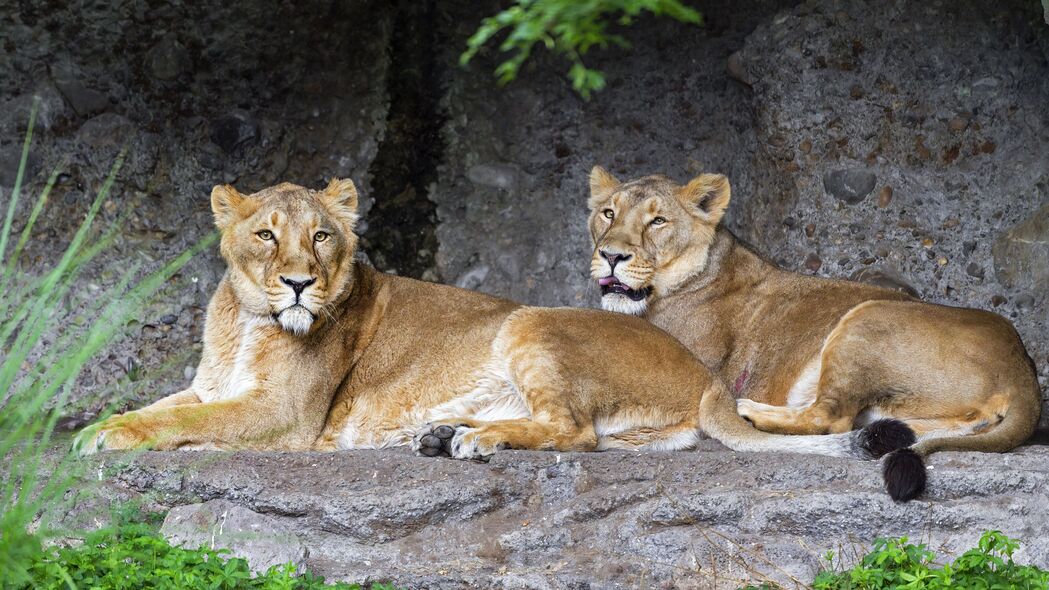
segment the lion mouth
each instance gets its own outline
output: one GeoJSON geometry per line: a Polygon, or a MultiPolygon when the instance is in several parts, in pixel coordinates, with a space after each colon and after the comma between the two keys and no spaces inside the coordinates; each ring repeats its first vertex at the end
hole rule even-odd
{"type": "Polygon", "coordinates": [[[313,313],[304,306],[300,304],[295,304],[284,309],[275,315],[276,320],[284,330],[293,334],[300,336],[304,335],[309,332],[311,327],[317,318],[313,313]]]}
{"type": "Polygon", "coordinates": [[[273,314],[273,318],[279,320],[282,315],[288,313],[295,315],[308,314],[311,319],[317,319],[316,315],[306,307],[300,303],[296,303],[283,309],[280,311],[273,314]]]}
{"type": "Polygon", "coordinates": [[[629,287],[614,276],[610,276],[599,279],[602,296],[613,294],[623,295],[634,301],[640,301],[645,299],[651,294],[652,288],[648,287],[637,289],[633,289],[629,287]]]}

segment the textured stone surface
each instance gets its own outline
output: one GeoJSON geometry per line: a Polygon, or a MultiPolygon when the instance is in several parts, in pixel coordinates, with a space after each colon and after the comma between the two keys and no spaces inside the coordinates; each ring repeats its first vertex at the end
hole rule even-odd
{"type": "Polygon", "coordinates": [[[234,555],[245,558],[254,570],[264,571],[273,566],[280,566],[290,563],[301,569],[307,555],[307,549],[296,534],[293,528],[279,518],[253,511],[224,499],[217,499],[198,504],[190,504],[174,507],[168,512],[160,531],[172,544],[192,549],[203,547],[211,549],[229,548],[234,555]]]}
{"type": "Polygon", "coordinates": [[[1028,219],[1018,224],[1002,235],[995,244],[993,249],[996,277],[1005,285],[1012,287],[1027,287],[1043,295],[1049,290],[1049,203],[1039,209],[1028,219]]]}
{"type": "MultiPolygon", "coordinates": [[[[92,494],[104,506],[106,497],[145,494],[157,509],[183,505],[169,516],[164,530],[179,540],[207,538],[201,531],[189,536],[174,522],[202,519],[198,531],[218,525],[226,513],[225,537],[239,554],[259,556],[258,548],[231,535],[230,522],[245,530],[291,531],[306,549],[305,566],[330,578],[357,581],[390,580],[409,588],[735,588],[741,580],[812,578],[825,550],[844,551],[850,559],[876,536],[903,535],[921,539],[937,552],[952,553],[970,546],[984,529],[997,528],[1024,541],[1018,559],[1049,567],[1049,550],[1039,540],[1049,535],[1049,447],[1032,446],[1004,455],[944,453],[931,457],[929,491],[920,501],[896,505],[882,492],[879,464],[821,457],[733,453],[709,440],[698,451],[670,453],[603,453],[501,452],[487,464],[417,457],[403,450],[326,453],[144,453],[120,467],[121,455],[105,454],[96,459],[114,475],[92,494]]],[[[268,543],[264,555],[300,555],[300,545],[287,539],[279,549],[268,543]]]]}

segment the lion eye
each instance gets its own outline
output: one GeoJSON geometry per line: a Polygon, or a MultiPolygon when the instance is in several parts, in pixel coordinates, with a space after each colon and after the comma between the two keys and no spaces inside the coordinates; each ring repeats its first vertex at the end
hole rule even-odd
{"type": "Polygon", "coordinates": [[[261,230],[255,233],[259,238],[265,241],[271,241],[274,237],[272,232],[268,230],[261,230]]]}
{"type": "Polygon", "coordinates": [[[613,210],[611,209],[604,209],[602,213],[605,218],[609,219],[613,219],[615,215],[613,210]]]}
{"type": "Polygon", "coordinates": [[[654,226],[659,226],[664,224],[668,221],[665,218],[661,217],[656,217],[650,222],[654,226]]]}
{"type": "Polygon", "coordinates": [[[320,231],[314,234],[314,242],[322,242],[328,239],[330,236],[327,232],[320,231]]]}

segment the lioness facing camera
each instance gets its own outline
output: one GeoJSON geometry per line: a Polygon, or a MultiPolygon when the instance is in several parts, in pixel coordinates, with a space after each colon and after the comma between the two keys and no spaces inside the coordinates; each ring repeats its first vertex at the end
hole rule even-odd
{"type": "MultiPolygon", "coordinates": [[[[349,180],[334,180],[320,192],[285,183],[246,197],[227,185],[214,188],[212,204],[228,269],[208,307],[201,364],[190,387],[143,409],[110,418],[84,430],[76,442],[83,453],[124,448],[318,449],[379,448],[410,443],[422,454],[472,458],[487,456],[502,448],[576,450],[613,448],[679,449],[691,446],[699,435],[701,410],[720,431],[753,430],[736,412],[731,394],[679,342],[642,319],[596,310],[532,308],[466,290],[384,274],[355,261],[358,192],[349,180]]],[[[850,434],[825,443],[858,450],[869,440],[850,434]]],[[[784,437],[753,432],[753,438],[768,441],[784,437]]]]}
{"type": "MultiPolygon", "coordinates": [[[[719,224],[730,199],[730,184],[722,174],[701,174],[683,187],[663,176],[649,176],[621,183],[600,166],[590,176],[589,227],[594,246],[590,273],[601,284],[603,308],[643,316],[679,339],[708,367],[735,388],[739,413],[764,432],[812,435],[844,432],[882,418],[901,419],[917,436],[917,444],[891,453],[882,467],[888,491],[895,499],[906,500],[918,496],[926,486],[922,456],[941,450],[1008,451],[1028,439],[1038,422],[1042,402],[1033,363],[1010,322],[991,312],[923,303],[898,292],[859,283],[810,277],[781,270],[750,250],[719,224]]],[[[790,446],[797,452],[826,453],[806,437],[790,446]]],[[[740,439],[720,438],[733,449],[748,449],[747,430],[740,439]]]]}

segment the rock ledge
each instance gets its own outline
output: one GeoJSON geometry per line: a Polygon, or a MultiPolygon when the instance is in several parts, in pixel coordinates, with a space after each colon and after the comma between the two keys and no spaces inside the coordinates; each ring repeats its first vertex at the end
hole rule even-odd
{"type": "MultiPolygon", "coordinates": [[[[161,510],[178,506],[179,518],[169,517],[165,530],[183,542],[193,542],[192,533],[171,523],[235,512],[239,528],[266,532],[262,558],[289,554],[330,579],[391,581],[409,588],[629,588],[640,586],[684,588],[735,588],[742,580],[766,577],[792,586],[792,578],[811,579],[826,549],[852,554],[878,536],[903,535],[921,539],[938,552],[953,553],[972,545],[984,529],[999,529],[1024,541],[1019,560],[1049,567],[1049,547],[1037,541],[1049,537],[1049,446],[1028,446],[1009,454],[943,453],[931,458],[928,496],[906,505],[895,504],[882,492],[878,464],[821,457],[735,453],[707,440],[696,452],[636,454],[627,452],[569,453],[507,451],[485,464],[416,457],[403,450],[326,453],[146,453],[133,457],[107,453],[96,459],[111,474],[93,501],[146,494],[161,510]]],[[[232,540],[233,551],[252,559],[258,539],[232,540]]]]}

